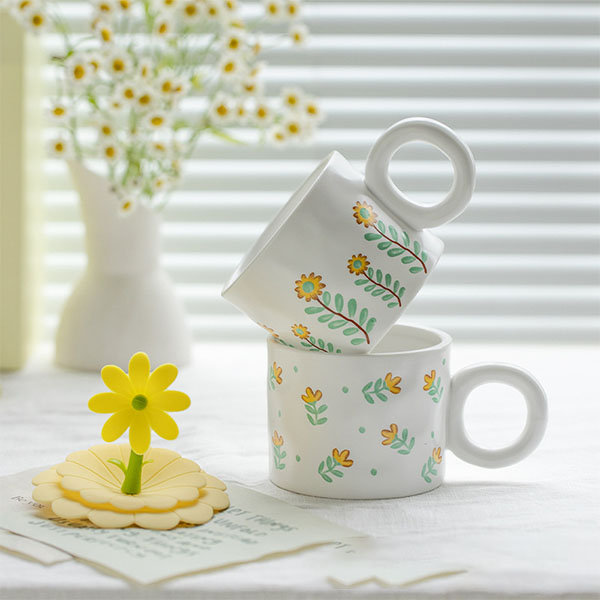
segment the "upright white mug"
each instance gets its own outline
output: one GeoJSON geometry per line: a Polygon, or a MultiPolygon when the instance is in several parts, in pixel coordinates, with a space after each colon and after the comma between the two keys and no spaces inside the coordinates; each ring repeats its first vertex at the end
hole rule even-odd
{"type": "Polygon", "coordinates": [[[365,176],[357,172],[338,151],[330,154],[305,181],[268,226],[240,264],[221,294],[286,345],[321,353],[367,353],[377,344],[416,295],[435,266],[443,250],[443,242],[423,228],[438,226],[458,216],[470,201],[475,181],[475,167],[471,151],[447,126],[427,118],[411,118],[399,122],[382,134],[373,146],[367,159],[365,176]],[[455,181],[445,198],[435,206],[424,206],[413,203],[392,182],[387,171],[393,154],[401,145],[418,140],[425,141],[439,148],[452,162],[455,181]]]}

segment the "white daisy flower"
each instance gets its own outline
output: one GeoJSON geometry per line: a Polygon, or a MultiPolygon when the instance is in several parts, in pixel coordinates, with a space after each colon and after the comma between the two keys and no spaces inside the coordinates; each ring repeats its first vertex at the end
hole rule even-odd
{"type": "Polygon", "coordinates": [[[104,18],[109,18],[113,16],[116,11],[116,6],[113,0],[97,0],[94,7],[97,14],[104,18]]]}
{"type": "Polygon", "coordinates": [[[146,125],[148,129],[155,131],[159,131],[163,129],[168,128],[170,124],[167,114],[162,111],[152,111],[148,113],[144,120],[146,125]]]}
{"type": "Polygon", "coordinates": [[[279,125],[270,128],[267,133],[267,140],[271,145],[278,146],[282,146],[287,142],[287,138],[284,129],[279,125]]]}
{"type": "Polygon", "coordinates": [[[156,19],[154,26],[154,30],[157,35],[161,37],[166,38],[171,36],[175,33],[175,28],[173,19],[170,16],[164,15],[156,19]]]}
{"type": "Polygon", "coordinates": [[[66,75],[69,80],[78,85],[85,85],[89,82],[92,72],[92,67],[90,66],[86,56],[81,54],[74,54],[65,61],[66,75]]]}
{"type": "Polygon", "coordinates": [[[301,8],[301,2],[298,0],[286,0],[285,6],[284,8],[286,16],[291,19],[295,19],[300,16],[301,8]]]}
{"type": "Polygon", "coordinates": [[[259,99],[256,103],[253,110],[252,114],[254,122],[258,124],[261,128],[270,125],[273,120],[274,116],[273,112],[266,99],[259,99]]]}
{"type": "Polygon", "coordinates": [[[303,103],[302,109],[302,113],[311,121],[318,123],[324,119],[324,115],[319,105],[314,97],[305,97],[303,103]]]}
{"type": "Polygon", "coordinates": [[[93,21],[92,25],[92,29],[103,44],[110,44],[113,40],[113,29],[111,25],[103,19],[98,18],[93,21]]]}
{"type": "Polygon", "coordinates": [[[219,63],[219,71],[222,78],[233,80],[241,78],[245,76],[247,72],[247,66],[240,56],[230,52],[224,55],[219,63]]]}
{"type": "Polygon", "coordinates": [[[172,12],[177,8],[179,4],[179,0],[155,0],[153,4],[156,10],[160,12],[164,10],[172,12]]]}
{"type": "Polygon", "coordinates": [[[287,108],[294,111],[301,110],[304,100],[304,96],[303,92],[299,88],[293,87],[283,88],[281,94],[283,105],[287,108]]]}
{"type": "Polygon", "coordinates": [[[149,59],[141,59],[138,64],[137,69],[138,75],[144,79],[148,79],[152,75],[154,71],[154,66],[153,62],[149,59]]]}
{"type": "Polygon", "coordinates": [[[57,102],[49,107],[48,113],[50,117],[54,122],[59,123],[63,123],[67,121],[69,116],[69,111],[65,103],[57,102]]]}
{"type": "Polygon", "coordinates": [[[121,11],[123,12],[127,12],[131,9],[132,1],[133,0],[118,0],[118,5],[121,11]]]}
{"type": "Polygon", "coordinates": [[[150,109],[154,105],[156,101],[156,97],[153,90],[148,86],[144,86],[138,89],[138,94],[136,100],[136,106],[142,110],[146,110],[150,109]]]}
{"type": "Polygon", "coordinates": [[[246,102],[242,99],[237,101],[234,106],[233,111],[233,115],[236,123],[240,124],[244,124],[249,120],[249,115],[248,108],[246,102]]]}
{"type": "Polygon", "coordinates": [[[171,96],[175,88],[179,82],[175,72],[170,69],[165,69],[161,71],[159,76],[156,82],[156,88],[160,94],[167,97],[171,96]]]}
{"type": "Polygon", "coordinates": [[[307,137],[309,132],[308,126],[305,123],[304,119],[296,112],[289,112],[282,121],[281,126],[287,139],[291,141],[298,141],[307,137]]]}
{"type": "Polygon", "coordinates": [[[222,2],[218,0],[206,0],[205,4],[206,6],[206,15],[209,19],[214,20],[220,20],[225,17],[225,12],[226,10],[222,2]]]}
{"type": "Polygon", "coordinates": [[[218,124],[224,124],[230,122],[234,116],[235,104],[232,97],[222,92],[219,92],[209,106],[208,114],[211,121],[218,124]]]}
{"type": "Polygon", "coordinates": [[[235,13],[238,11],[239,5],[238,1],[236,0],[223,0],[223,4],[226,10],[230,13],[235,13]]]}
{"type": "Polygon", "coordinates": [[[128,108],[128,104],[115,94],[106,99],[103,104],[108,112],[115,114],[120,114],[124,112],[128,108]]]}
{"type": "Polygon", "coordinates": [[[119,98],[123,103],[131,105],[136,103],[137,97],[137,91],[139,86],[136,84],[135,80],[121,83],[115,89],[115,97],[119,98]]]}
{"type": "Polygon", "coordinates": [[[22,14],[21,21],[25,28],[31,32],[37,34],[45,30],[48,25],[48,20],[43,11],[36,7],[34,7],[27,10],[22,14]]]}
{"type": "Polygon", "coordinates": [[[246,47],[245,31],[242,29],[236,28],[232,28],[225,32],[222,39],[222,47],[227,52],[239,52],[245,49],[246,47]]]}
{"type": "Polygon", "coordinates": [[[134,212],[137,207],[138,203],[135,196],[129,194],[120,200],[119,211],[120,216],[126,216],[134,212]]]}
{"type": "Polygon", "coordinates": [[[264,7],[267,18],[276,21],[283,19],[287,15],[284,11],[284,5],[282,0],[263,0],[264,7]]]}
{"type": "Polygon", "coordinates": [[[118,160],[120,153],[119,148],[113,140],[111,140],[106,143],[102,145],[101,154],[103,158],[112,163],[118,160]]]}
{"type": "Polygon", "coordinates": [[[132,64],[130,56],[126,53],[121,51],[112,53],[106,60],[105,67],[110,75],[121,77],[126,75],[131,72],[132,64]]]}
{"type": "Polygon", "coordinates": [[[16,0],[11,7],[11,13],[19,20],[21,20],[22,16],[29,11],[35,8],[38,4],[33,0],[16,0]]]}
{"type": "Polygon", "coordinates": [[[112,138],[115,132],[112,124],[108,121],[101,121],[98,126],[98,134],[99,138],[112,138]]]}
{"type": "Polygon", "coordinates": [[[190,23],[195,23],[199,21],[203,16],[206,9],[203,4],[202,4],[196,0],[184,0],[181,6],[181,13],[185,22],[190,23]]]}
{"type": "Polygon", "coordinates": [[[264,86],[262,82],[255,77],[247,76],[242,79],[240,83],[240,88],[242,92],[248,95],[262,96],[264,86]]]}
{"type": "Polygon", "coordinates": [[[167,176],[163,175],[158,175],[152,179],[151,184],[152,188],[155,193],[167,193],[169,189],[170,185],[170,180],[167,176]]]}
{"type": "Polygon", "coordinates": [[[62,137],[58,137],[53,139],[48,142],[47,147],[48,153],[52,156],[60,158],[65,158],[70,156],[70,145],[66,138],[62,137]]]}
{"type": "Polygon", "coordinates": [[[93,73],[97,73],[101,69],[103,62],[102,56],[98,53],[93,51],[87,53],[87,59],[88,63],[92,69],[93,73]]]}
{"type": "Polygon", "coordinates": [[[295,45],[301,45],[305,43],[308,38],[309,31],[305,24],[299,23],[293,23],[289,29],[289,34],[290,38],[295,45]]]}
{"type": "Polygon", "coordinates": [[[188,92],[190,88],[190,82],[184,78],[180,76],[174,78],[171,88],[171,93],[177,98],[185,96],[188,92]]]}

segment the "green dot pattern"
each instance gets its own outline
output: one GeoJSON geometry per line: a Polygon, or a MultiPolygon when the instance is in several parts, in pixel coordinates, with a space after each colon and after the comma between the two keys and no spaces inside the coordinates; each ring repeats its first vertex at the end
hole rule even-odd
{"type": "Polygon", "coordinates": [[[358,431],[362,434],[363,432],[364,434],[366,430],[365,427],[361,427],[363,426],[359,427],[358,431]]]}
{"type": "Polygon", "coordinates": [[[300,462],[301,460],[301,459],[300,455],[296,455],[296,457],[295,457],[297,462],[300,462]]]}
{"type": "Polygon", "coordinates": [[[377,469],[373,468],[370,471],[370,473],[372,476],[376,476],[377,474],[377,469]]]}
{"type": "Polygon", "coordinates": [[[298,367],[296,366],[293,367],[294,372],[298,373],[296,372],[298,372],[298,367]]]}
{"type": "Polygon", "coordinates": [[[347,386],[344,386],[342,389],[343,393],[348,393],[349,389],[347,386]]]}

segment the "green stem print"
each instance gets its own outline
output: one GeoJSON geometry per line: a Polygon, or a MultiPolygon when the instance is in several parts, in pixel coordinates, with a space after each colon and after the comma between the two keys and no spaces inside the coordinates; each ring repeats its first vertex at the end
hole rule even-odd
{"type": "Polygon", "coordinates": [[[401,389],[398,385],[402,379],[401,377],[393,377],[391,371],[383,378],[379,378],[375,381],[370,381],[362,388],[362,392],[365,399],[369,404],[375,404],[375,397],[385,403],[388,399],[386,392],[399,395],[401,389]]]}
{"type": "Polygon", "coordinates": [[[408,429],[404,428],[400,437],[398,435],[398,424],[391,424],[389,430],[384,429],[380,431],[384,439],[381,445],[389,446],[393,449],[397,450],[398,453],[404,455],[408,455],[414,446],[415,442],[415,438],[411,437],[409,441],[408,436],[408,429]]]}
{"type": "Polygon", "coordinates": [[[432,370],[430,374],[426,374],[424,377],[425,385],[423,386],[423,390],[427,391],[434,403],[439,403],[442,397],[445,388],[441,385],[442,381],[440,376],[436,378],[436,370],[432,370]]]}
{"type": "Polygon", "coordinates": [[[282,384],[282,368],[278,366],[275,361],[269,368],[269,377],[268,379],[270,388],[275,391],[276,385],[282,384]]]}
{"type": "Polygon", "coordinates": [[[358,309],[357,302],[353,297],[346,304],[343,296],[337,292],[333,299],[333,307],[331,307],[332,295],[322,289],[327,286],[321,282],[322,276],[312,273],[308,276],[304,274],[296,282],[295,290],[299,298],[307,302],[316,301],[319,306],[309,306],[305,308],[305,313],[310,315],[322,313],[318,318],[319,322],[326,323],[329,328],[334,330],[343,328],[342,333],[346,336],[354,337],[349,341],[353,345],[358,345],[364,343],[371,344],[369,335],[376,323],[376,318],[369,318],[368,309],[363,308],[356,319],[358,309]]]}
{"type": "Polygon", "coordinates": [[[372,227],[376,232],[369,232],[364,235],[365,240],[370,241],[382,240],[377,245],[378,249],[384,251],[391,257],[402,256],[401,263],[408,265],[414,263],[408,270],[414,274],[421,272],[427,273],[426,261],[428,257],[417,240],[412,243],[407,233],[403,230],[401,236],[396,228],[391,225],[386,227],[383,221],[377,220],[377,216],[372,207],[366,203],[358,202],[354,207],[354,216],[358,224],[367,228],[372,227]]]}
{"type": "Polygon", "coordinates": [[[283,436],[280,436],[275,429],[272,439],[273,445],[273,455],[274,465],[275,469],[280,470],[284,470],[286,465],[283,462],[287,455],[286,451],[283,450],[282,447],[284,443],[283,436]]]}
{"type": "Polygon", "coordinates": [[[344,474],[340,467],[348,468],[352,466],[354,461],[349,458],[350,450],[344,450],[340,452],[336,447],[332,452],[332,454],[319,464],[318,473],[325,482],[332,483],[333,480],[332,475],[338,478],[342,478],[344,474]]]}
{"type": "MultiPolygon", "coordinates": [[[[364,291],[369,293],[374,297],[380,297],[383,301],[388,302],[388,308],[401,307],[401,299],[405,291],[405,287],[401,287],[399,280],[393,280],[391,274],[388,273],[384,275],[381,269],[374,270],[372,267],[368,267],[369,262],[367,261],[363,268],[357,271],[352,268],[348,267],[350,271],[361,278],[355,280],[355,285],[362,286],[364,291]]],[[[366,256],[358,254],[352,257],[348,262],[356,266],[362,257],[366,260],[366,256]]]]}
{"type": "Polygon", "coordinates": [[[314,426],[325,424],[328,419],[322,415],[328,408],[326,404],[319,405],[319,403],[322,398],[322,393],[319,389],[313,392],[312,388],[307,387],[304,395],[300,396],[304,402],[304,406],[307,413],[307,420],[314,426]]]}
{"type": "Polygon", "coordinates": [[[301,324],[294,324],[291,329],[293,334],[301,340],[301,345],[309,349],[309,351],[319,351],[329,353],[341,353],[341,350],[334,347],[332,343],[326,342],[320,338],[316,339],[305,325],[301,324]]]}
{"type": "Polygon", "coordinates": [[[428,457],[427,462],[423,464],[421,472],[421,476],[427,483],[431,483],[432,481],[431,477],[439,475],[436,467],[442,462],[441,448],[435,448],[432,453],[432,456],[428,457]]]}

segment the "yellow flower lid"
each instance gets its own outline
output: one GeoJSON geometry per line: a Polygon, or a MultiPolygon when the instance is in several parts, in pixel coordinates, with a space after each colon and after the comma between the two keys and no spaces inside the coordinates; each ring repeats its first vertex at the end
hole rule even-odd
{"type": "Polygon", "coordinates": [[[33,497],[37,502],[49,506],[56,515],[68,519],[87,519],[99,527],[120,528],[135,524],[143,528],[158,529],[171,529],[180,523],[201,524],[210,520],[215,512],[226,509],[229,505],[229,499],[223,482],[205,472],[193,461],[183,458],[174,451],[158,448],[150,448],[144,456],[145,462],[142,468],[141,491],[136,495],[122,493],[121,488],[125,476],[122,470],[108,460],[125,461],[131,450],[129,444],[103,444],[70,454],[64,462],[37,475],[33,480],[35,487],[33,497]]]}

